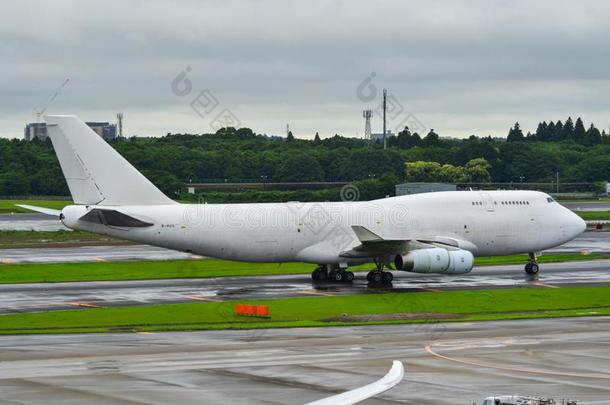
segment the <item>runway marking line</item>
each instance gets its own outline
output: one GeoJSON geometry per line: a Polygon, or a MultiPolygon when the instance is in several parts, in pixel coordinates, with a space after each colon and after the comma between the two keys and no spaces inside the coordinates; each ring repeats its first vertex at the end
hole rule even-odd
{"type": "Polygon", "coordinates": [[[190,295],[185,297],[193,300],[211,302],[222,302],[222,300],[214,298],[200,296],[196,296],[190,295]]]}
{"type": "Polygon", "coordinates": [[[95,257],[94,259],[99,262],[107,262],[107,260],[101,257],[95,257]]]}
{"type": "Polygon", "coordinates": [[[552,285],[544,283],[537,281],[539,282],[532,282],[532,285],[534,285],[547,288],[561,288],[558,286],[552,285]]]}
{"type": "Polygon", "coordinates": [[[329,296],[335,296],[335,294],[323,292],[316,291],[310,290],[304,290],[303,293],[311,295],[329,296]]]}
{"type": "Polygon", "coordinates": [[[67,302],[68,305],[76,306],[80,307],[95,308],[100,308],[100,306],[98,305],[88,303],[80,302],[67,302]]]}
{"type": "Polygon", "coordinates": [[[610,375],[606,374],[573,373],[557,371],[548,371],[536,369],[516,367],[504,367],[493,364],[474,361],[450,357],[436,352],[432,349],[431,345],[425,345],[425,351],[435,357],[446,360],[459,363],[478,367],[495,369],[503,371],[520,372],[535,374],[549,375],[569,377],[604,379],[610,380],[610,375]]]}

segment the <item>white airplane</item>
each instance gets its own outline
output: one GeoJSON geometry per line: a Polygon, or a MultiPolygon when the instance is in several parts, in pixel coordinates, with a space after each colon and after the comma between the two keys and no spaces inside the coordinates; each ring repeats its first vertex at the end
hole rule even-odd
{"type": "Polygon", "coordinates": [[[391,282],[393,277],[387,268],[419,273],[463,274],[472,271],[474,257],[529,253],[529,260],[525,267],[527,273],[537,273],[539,269],[536,259],[538,252],[565,243],[583,232],[587,226],[582,219],[544,193],[532,191],[475,191],[441,192],[404,196],[368,201],[305,203],[298,202],[253,204],[179,204],[165,195],[76,116],[45,116],[49,134],[75,204],[67,206],[60,211],[30,206],[25,208],[57,216],[67,227],[210,257],[251,262],[306,262],[318,265],[312,273],[313,280],[352,281],[355,275],[346,269],[352,265],[374,262],[377,267],[366,275],[370,282],[391,282]]]}

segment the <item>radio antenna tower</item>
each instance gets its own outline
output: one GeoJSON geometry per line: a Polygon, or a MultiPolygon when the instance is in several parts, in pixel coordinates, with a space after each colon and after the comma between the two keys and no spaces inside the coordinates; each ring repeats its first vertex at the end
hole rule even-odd
{"type": "Polygon", "coordinates": [[[383,147],[384,151],[387,147],[386,132],[386,106],[387,90],[383,88],[383,147]]]}
{"type": "Polygon", "coordinates": [[[371,137],[371,122],[370,122],[372,115],[372,110],[363,110],[363,116],[365,119],[364,139],[368,141],[370,141],[371,137]]]}
{"type": "Polygon", "coordinates": [[[118,137],[123,137],[123,117],[124,117],[123,113],[117,113],[118,132],[118,137]]]}

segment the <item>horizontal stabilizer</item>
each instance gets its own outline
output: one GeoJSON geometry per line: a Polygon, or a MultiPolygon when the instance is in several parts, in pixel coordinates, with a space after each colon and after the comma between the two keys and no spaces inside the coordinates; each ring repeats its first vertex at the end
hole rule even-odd
{"type": "Polygon", "coordinates": [[[396,386],[404,378],[404,368],[401,362],[395,360],[391,369],[383,378],[368,385],[349,391],[313,402],[308,403],[307,405],[350,405],[359,403],[376,395],[384,392],[396,386]]]}
{"type": "Polygon", "coordinates": [[[59,216],[61,212],[61,210],[52,209],[48,208],[35,206],[24,204],[15,204],[16,206],[30,210],[48,215],[55,216],[59,216]]]}
{"type": "Polygon", "coordinates": [[[148,227],[153,225],[152,223],[146,222],[130,216],[115,210],[98,209],[94,208],[83,216],[79,218],[79,220],[111,226],[122,227],[148,227]]]}

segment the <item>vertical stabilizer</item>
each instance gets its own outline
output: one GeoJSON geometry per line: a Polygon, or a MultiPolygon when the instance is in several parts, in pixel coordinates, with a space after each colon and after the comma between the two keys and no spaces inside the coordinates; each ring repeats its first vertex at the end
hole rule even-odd
{"type": "Polygon", "coordinates": [[[165,195],[116,151],[112,147],[76,116],[56,116],[46,116],[47,130],[52,142],[73,199],[76,204],[117,206],[124,205],[154,205],[171,204],[176,203],[165,195]]]}

